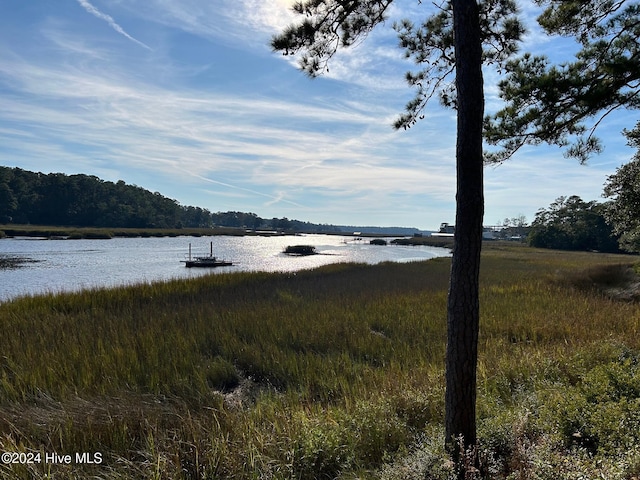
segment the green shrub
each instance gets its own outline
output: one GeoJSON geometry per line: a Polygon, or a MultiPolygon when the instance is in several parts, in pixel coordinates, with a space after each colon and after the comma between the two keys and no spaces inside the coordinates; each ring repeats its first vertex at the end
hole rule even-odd
{"type": "Polygon", "coordinates": [[[547,392],[547,397],[542,407],[542,425],[557,425],[557,432],[566,448],[580,447],[594,455],[614,455],[640,447],[640,381],[639,368],[629,360],[622,359],[605,364],[598,365],[586,372],[575,386],[566,386],[556,391],[547,392]]]}

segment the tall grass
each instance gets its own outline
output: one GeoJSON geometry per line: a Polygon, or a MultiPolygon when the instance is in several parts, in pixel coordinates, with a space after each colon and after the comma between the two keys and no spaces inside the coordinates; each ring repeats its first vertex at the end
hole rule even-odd
{"type": "Polygon", "coordinates": [[[4,224],[0,226],[0,238],[8,236],[19,236],[53,238],[85,239],[109,239],[115,237],[157,237],[194,236],[225,235],[243,236],[248,234],[245,229],[230,227],[192,228],[126,228],[53,226],[25,225],[4,224]]]}
{"type": "MultiPolygon", "coordinates": [[[[58,453],[101,452],[104,460],[100,465],[0,465],[2,478],[170,478],[447,478],[454,471],[442,451],[443,379],[449,259],[439,259],[417,263],[368,266],[339,264],[296,273],[237,273],[112,289],[23,298],[0,305],[0,446],[3,450],[58,453]]],[[[633,262],[631,257],[555,252],[495,244],[483,253],[481,277],[481,323],[478,408],[484,477],[489,478],[559,478],[550,472],[563,471],[568,479],[590,471],[622,479],[640,473],[640,388],[638,331],[640,316],[637,304],[585,289],[576,279],[609,265],[633,262]]]]}

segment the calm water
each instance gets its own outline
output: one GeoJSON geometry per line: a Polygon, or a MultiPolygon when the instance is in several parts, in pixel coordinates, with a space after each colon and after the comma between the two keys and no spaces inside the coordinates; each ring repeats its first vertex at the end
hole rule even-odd
{"type": "Polygon", "coordinates": [[[116,238],[109,240],[48,240],[13,238],[0,240],[0,257],[9,256],[27,257],[34,261],[21,268],[0,270],[0,302],[19,296],[51,292],[70,291],[88,288],[132,284],[234,271],[293,271],[339,262],[357,262],[374,264],[385,261],[405,262],[423,260],[451,254],[448,249],[430,247],[386,246],[372,246],[367,242],[351,242],[340,236],[307,235],[275,237],[236,237],[218,236],[212,237],[116,238]],[[186,258],[190,242],[193,255],[209,254],[211,241],[215,256],[234,262],[234,266],[211,269],[187,268],[180,262],[186,258]],[[286,246],[297,244],[314,245],[321,255],[293,257],[281,253],[286,246]]]}

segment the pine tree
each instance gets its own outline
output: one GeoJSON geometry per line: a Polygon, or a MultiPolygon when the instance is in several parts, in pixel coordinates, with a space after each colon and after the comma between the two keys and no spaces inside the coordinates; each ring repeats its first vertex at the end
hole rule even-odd
{"type": "MultiPolygon", "coordinates": [[[[452,0],[443,2],[418,27],[409,19],[394,24],[407,57],[413,59],[421,70],[406,75],[409,85],[416,89],[416,95],[395,124],[396,128],[409,128],[423,116],[423,111],[430,99],[437,96],[442,103],[457,110],[457,131],[456,162],[457,168],[456,227],[447,312],[448,338],[446,368],[447,385],[446,400],[446,441],[454,454],[459,453],[456,446],[459,439],[466,450],[476,445],[476,423],[475,414],[477,347],[479,324],[479,273],[484,203],[483,196],[483,165],[482,128],[484,113],[484,99],[482,65],[492,63],[502,64],[514,53],[523,29],[516,16],[516,3],[510,0],[452,0]]],[[[339,49],[351,46],[384,21],[392,0],[308,0],[297,2],[293,8],[303,19],[272,39],[272,48],[287,55],[299,54],[299,67],[307,74],[314,77],[325,72],[330,59],[339,49]]]]}
{"type": "Polygon", "coordinates": [[[602,151],[601,143],[594,134],[598,126],[612,111],[621,108],[636,109],[640,107],[640,3],[622,0],[536,0],[537,4],[547,6],[538,21],[548,34],[575,38],[580,48],[574,59],[556,66],[545,56],[525,55],[506,63],[506,77],[499,85],[502,98],[507,102],[505,108],[487,119],[485,134],[488,141],[503,148],[489,157],[494,161],[502,161],[510,157],[523,145],[536,145],[543,142],[567,147],[567,154],[584,162],[593,154],[602,151]]]}

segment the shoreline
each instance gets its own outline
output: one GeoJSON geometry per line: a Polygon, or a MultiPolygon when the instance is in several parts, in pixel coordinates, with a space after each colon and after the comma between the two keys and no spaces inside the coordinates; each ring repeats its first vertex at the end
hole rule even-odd
{"type": "Polygon", "coordinates": [[[78,238],[105,239],[120,237],[170,237],[189,236],[198,237],[224,235],[233,236],[262,236],[266,237],[275,236],[300,235],[326,235],[342,237],[360,237],[368,239],[379,238],[400,238],[416,245],[449,244],[453,242],[453,237],[421,236],[410,236],[403,232],[373,233],[359,232],[313,231],[273,231],[258,230],[236,227],[169,228],[106,227],[88,227],[44,225],[0,224],[0,239],[14,237],[30,237],[60,239],[74,239],[78,238]]]}
{"type": "Polygon", "coordinates": [[[336,236],[351,238],[359,237],[368,239],[383,238],[395,238],[394,244],[403,245],[420,245],[449,248],[453,245],[453,237],[425,236],[410,236],[401,233],[397,234],[389,233],[384,234],[368,233],[352,233],[331,231],[327,232],[305,232],[293,231],[289,232],[253,230],[234,227],[184,228],[167,229],[163,228],[127,228],[55,226],[37,225],[21,225],[5,224],[0,226],[0,239],[7,238],[23,237],[60,240],[91,239],[173,237],[184,236],[200,237],[205,236],[297,236],[306,234],[336,236]]]}

